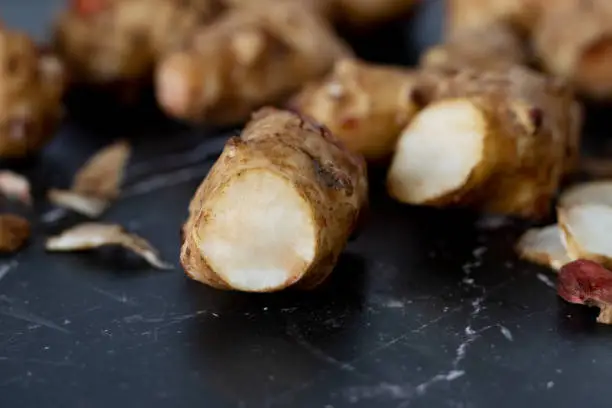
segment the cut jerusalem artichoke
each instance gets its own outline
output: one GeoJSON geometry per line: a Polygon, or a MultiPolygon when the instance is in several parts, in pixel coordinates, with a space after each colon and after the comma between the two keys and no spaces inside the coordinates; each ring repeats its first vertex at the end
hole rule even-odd
{"type": "Polygon", "coordinates": [[[599,204],[612,206],[612,180],[600,180],[576,184],[563,191],[559,199],[559,206],[563,208],[570,208],[574,206],[585,204],[599,204]]]}
{"type": "Polygon", "coordinates": [[[573,259],[568,256],[562,238],[562,234],[560,228],[556,224],[542,228],[530,229],[521,237],[516,247],[517,252],[521,258],[544,266],[550,267],[555,270],[558,270],[573,259]]]}
{"type": "Polygon", "coordinates": [[[159,269],[172,269],[172,266],[163,261],[160,257],[158,251],[145,240],[137,235],[128,233],[121,226],[112,224],[92,223],[84,223],[71,228],[56,236],[48,238],[46,244],[46,250],[52,252],[70,252],[90,250],[108,246],[120,246],[133,252],[144,259],[151,265],[159,269]]]}
{"type": "Polygon", "coordinates": [[[52,138],[63,112],[61,101],[65,87],[63,66],[55,56],[41,52],[33,41],[24,34],[10,31],[0,25],[0,65],[2,74],[0,81],[0,158],[21,158],[37,152],[52,138]]]}
{"type": "Polygon", "coordinates": [[[180,119],[196,121],[206,120],[212,123],[224,125],[238,123],[248,118],[252,110],[266,104],[276,102],[296,91],[304,82],[320,77],[330,70],[336,60],[352,54],[349,47],[337,37],[325,20],[300,5],[292,3],[280,3],[274,7],[253,7],[248,10],[233,10],[197,35],[190,49],[170,56],[161,64],[156,75],[156,91],[158,102],[169,115],[180,119]]]}
{"type": "Polygon", "coordinates": [[[12,253],[17,251],[25,245],[29,238],[31,233],[30,230],[30,223],[25,219],[19,216],[10,214],[0,214],[0,253],[12,253]]]}
{"type": "MultiPolygon", "coordinates": [[[[516,250],[521,258],[558,270],[563,265],[579,258],[593,259],[599,262],[612,265],[604,260],[606,251],[601,249],[607,239],[600,234],[600,228],[607,228],[606,223],[612,208],[612,181],[593,181],[574,185],[561,192],[558,202],[559,225],[555,224],[543,228],[528,230],[521,238],[516,246],[516,250]],[[593,250],[597,244],[600,250],[593,250]]],[[[612,246],[609,255],[612,260],[612,246]]]]}
{"type": "Polygon", "coordinates": [[[388,190],[391,196],[404,203],[439,206],[454,204],[474,207],[487,212],[513,215],[530,218],[539,218],[548,214],[551,201],[570,162],[574,161],[577,154],[578,127],[574,122],[579,121],[576,104],[568,90],[555,82],[525,68],[514,67],[503,71],[482,71],[462,70],[438,81],[431,95],[432,101],[417,115],[400,136],[388,176],[388,190]]]}
{"type": "Polygon", "coordinates": [[[121,182],[123,178],[124,169],[130,156],[131,149],[128,143],[124,141],[119,141],[101,150],[88,160],[75,176],[70,190],[51,189],[48,194],[49,201],[56,205],[93,218],[100,216],[119,195],[121,182]]]}
{"type": "Polygon", "coordinates": [[[563,234],[564,240],[568,255],[573,259],[586,259],[594,261],[601,264],[606,267],[612,267],[612,240],[610,240],[610,232],[612,229],[612,207],[600,204],[582,204],[566,208],[560,208],[558,211],[558,222],[563,234]]]}
{"type": "Polygon", "coordinates": [[[534,47],[545,69],[551,73],[567,80],[579,91],[585,95],[595,99],[612,99],[612,3],[608,0],[563,0],[548,8],[534,32],[534,47]]]}
{"type": "Polygon", "coordinates": [[[416,72],[404,68],[381,66],[367,63],[352,59],[343,59],[336,63],[332,73],[322,81],[309,84],[288,103],[292,108],[324,125],[352,151],[363,155],[367,160],[376,161],[390,157],[400,133],[420,108],[418,98],[414,97],[412,92],[419,78],[416,72]]]}
{"type": "Polygon", "coordinates": [[[367,198],[367,180],[365,164],[361,158],[345,149],[326,129],[290,112],[267,108],[255,113],[241,136],[230,139],[220,157],[195,194],[189,208],[189,218],[183,229],[183,243],[181,251],[181,262],[189,277],[214,287],[251,292],[272,292],[290,287],[313,288],[325,280],[332,270],[351,233],[355,228],[367,198]]]}

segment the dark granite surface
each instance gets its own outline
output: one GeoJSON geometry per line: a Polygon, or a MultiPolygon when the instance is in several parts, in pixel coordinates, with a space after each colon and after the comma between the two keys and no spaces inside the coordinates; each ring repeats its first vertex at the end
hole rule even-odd
{"type": "MultiPolygon", "coordinates": [[[[70,119],[42,157],[20,166],[33,179],[39,196],[48,185],[66,186],[74,170],[96,149],[117,137],[130,137],[136,149],[128,170],[126,194],[103,219],[120,223],[151,240],[176,267],[175,271],[152,271],[135,258],[113,251],[91,254],[46,255],[42,237],[77,219],[42,222],[55,213],[42,202],[30,216],[36,223],[37,236],[30,247],[17,256],[0,260],[0,408],[59,407],[65,408],[140,407],[369,407],[610,407],[612,369],[612,328],[596,325],[591,311],[559,302],[553,289],[554,274],[516,259],[511,248],[523,226],[465,212],[410,208],[389,201],[374,181],[372,216],[359,238],[349,245],[330,282],[315,292],[250,295],[214,291],[185,278],[178,267],[179,227],[185,217],[188,200],[218,153],[225,137],[210,137],[211,131],[186,129],[163,121],[152,110],[141,108],[130,119],[102,109],[82,119],[70,119]]],[[[392,26],[369,38],[406,51],[402,54],[381,54],[380,47],[360,50],[371,58],[408,63],[414,60],[414,50],[434,42],[439,30],[440,3],[427,1],[405,26],[392,26]]],[[[43,38],[45,25],[60,2],[2,0],[0,12],[10,25],[23,27],[43,38]]]]}

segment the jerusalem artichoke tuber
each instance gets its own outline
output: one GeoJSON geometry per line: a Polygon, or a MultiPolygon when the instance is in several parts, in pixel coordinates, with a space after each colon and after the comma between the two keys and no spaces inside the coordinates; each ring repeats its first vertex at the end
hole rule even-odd
{"type": "Polygon", "coordinates": [[[574,103],[571,93],[548,78],[524,68],[514,67],[504,71],[477,71],[465,70],[449,75],[447,79],[439,81],[431,96],[432,102],[414,118],[400,137],[388,178],[388,189],[392,196],[405,203],[442,206],[454,203],[473,206],[485,211],[537,218],[548,214],[551,200],[566,169],[571,145],[575,145],[577,137],[570,132],[577,127],[570,123],[574,103]]]}
{"type": "Polygon", "coordinates": [[[171,56],[163,62],[156,75],[156,88],[158,103],[172,116],[187,120],[206,120],[219,124],[233,124],[247,119],[252,110],[265,104],[276,102],[296,91],[304,82],[323,76],[332,66],[334,61],[351,54],[349,48],[337,37],[323,19],[302,6],[289,2],[270,8],[254,7],[248,10],[234,10],[198,35],[191,49],[171,56]]]}
{"type": "Polygon", "coordinates": [[[74,83],[110,84],[121,83],[132,85],[140,82],[152,75],[155,62],[163,55],[185,44],[191,37],[196,28],[206,24],[216,18],[226,10],[225,0],[96,0],[78,0],[73,2],[71,8],[64,12],[58,21],[55,33],[55,45],[69,67],[74,83]]]}
{"type": "Polygon", "coordinates": [[[528,56],[523,42],[508,25],[501,23],[496,23],[464,30],[450,35],[445,43],[430,48],[421,58],[420,65],[426,68],[458,69],[465,68],[492,69],[503,68],[516,64],[524,64],[528,62],[528,56]]]}
{"type": "Polygon", "coordinates": [[[22,33],[9,31],[5,27],[0,27],[0,64],[3,68],[0,83],[0,158],[17,158],[27,156],[40,150],[52,137],[62,114],[61,101],[65,86],[64,69],[58,58],[51,54],[41,52],[31,39],[22,33]]]}
{"type": "Polygon", "coordinates": [[[534,47],[540,59],[544,69],[552,74],[568,80],[579,92],[594,99],[612,99],[612,3],[608,0],[593,0],[588,2],[577,0],[564,0],[547,11],[543,16],[534,33],[534,47]]]}
{"type": "Polygon", "coordinates": [[[334,0],[337,8],[337,19],[342,22],[346,22],[354,27],[367,27],[375,24],[379,24],[392,19],[408,11],[413,7],[417,0],[334,0]]]}
{"type": "MultiPolygon", "coordinates": [[[[492,24],[503,23],[508,24],[519,33],[526,36],[530,33],[534,25],[538,20],[545,5],[543,0],[446,0],[447,4],[446,15],[447,15],[446,26],[446,32],[451,36],[462,31],[476,29],[486,27],[492,24]]],[[[556,0],[556,2],[565,0],[556,0]]]]}
{"type": "Polygon", "coordinates": [[[31,233],[30,223],[26,219],[16,215],[10,214],[0,214],[0,253],[12,253],[21,249],[27,242],[31,233]]]}
{"type": "Polygon", "coordinates": [[[415,114],[419,106],[413,99],[412,91],[417,80],[416,72],[403,68],[380,66],[346,58],[336,63],[333,72],[324,80],[307,85],[290,103],[291,107],[325,125],[351,150],[364,155],[366,159],[376,161],[390,156],[401,131],[415,114]]]}
{"type": "Polygon", "coordinates": [[[183,229],[183,243],[181,251],[181,262],[189,277],[217,288],[256,292],[273,292],[292,286],[310,288],[317,286],[329,275],[357,222],[361,211],[367,200],[367,181],[365,165],[362,159],[346,150],[327,130],[293,113],[267,108],[256,112],[241,136],[230,139],[221,156],[195,194],[189,208],[189,218],[183,229]]]}

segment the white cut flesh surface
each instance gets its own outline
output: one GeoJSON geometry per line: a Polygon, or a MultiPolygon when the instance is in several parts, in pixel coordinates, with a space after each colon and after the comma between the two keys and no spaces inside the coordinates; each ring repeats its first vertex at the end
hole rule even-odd
{"type": "Polygon", "coordinates": [[[560,228],[555,224],[546,227],[528,230],[520,239],[517,245],[517,250],[521,258],[558,270],[566,264],[572,261],[567,252],[562,239],[560,228]]]}
{"type": "Polygon", "coordinates": [[[431,105],[416,116],[412,123],[405,129],[398,142],[395,155],[389,172],[388,181],[391,194],[400,201],[412,204],[419,204],[434,200],[461,189],[468,181],[473,171],[482,162],[486,127],[485,119],[479,109],[467,100],[451,100],[431,105]]]}
{"type": "Polygon", "coordinates": [[[264,292],[282,289],[299,280],[310,266],[315,256],[317,237],[311,208],[293,184],[286,178],[267,170],[259,169],[249,171],[230,180],[220,197],[216,198],[212,206],[209,219],[203,224],[198,234],[201,240],[199,246],[201,253],[215,273],[234,289],[255,292],[264,292]]]}
{"type": "Polygon", "coordinates": [[[599,204],[612,206],[612,180],[602,180],[577,184],[566,189],[561,195],[559,201],[559,206],[565,208],[569,208],[573,206],[585,204],[599,204]]]}
{"type": "Polygon", "coordinates": [[[577,259],[581,258],[590,259],[609,264],[612,259],[612,241],[611,237],[612,227],[612,207],[600,204],[583,204],[564,209],[559,209],[559,221],[566,239],[568,252],[571,257],[577,259]]]}

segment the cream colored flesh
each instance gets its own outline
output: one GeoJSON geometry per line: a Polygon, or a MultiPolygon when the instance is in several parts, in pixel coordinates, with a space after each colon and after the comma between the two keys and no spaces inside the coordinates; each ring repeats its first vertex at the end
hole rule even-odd
{"type": "Polygon", "coordinates": [[[413,204],[419,204],[434,200],[459,190],[466,184],[472,172],[482,162],[486,126],[484,117],[480,110],[467,100],[452,100],[434,104],[419,113],[402,134],[398,143],[388,178],[390,193],[400,201],[413,204]]]}
{"type": "Polygon", "coordinates": [[[612,207],[606,205],[596,204],[583,204],[559,211],[559,221],[561,225],[566,239],[568,252],[573,258],[581,258],[597,260],[603,262],[610,263],[612,260],[612,241],[610,238],[610,231],[612,231],[612,207]]]}
{"type": "Polygon", "coordinates": [[[559,205],[564,208],[568,208],[573,206],[585,204],[600,204],[612,206],[612,180],[604,180],[600,181],[595,181],[578,184],[568,188],[561,195],[559,201],[559,205]]]}
{"type": "Polygon", "coordinates": [[[254,292],[264,292],[283,289],[300,279],[311,265],[315,255],[317,239],[313,216],[310,206],[300,194],[297,188],[287,179],[270,171],[260,169],[249,171],[230,180],[221,195],[213,201],[210,216],[203,224],[199,232],[201,253],[215,273],[230,286],[235,289],[254,292]]]}
{"type": "Polygon", "coordinates": [[[517,245],[517,250],[521,257],[530,261],[550,267],[558,271],[564,265],[572,261],[572,260],[567,254],[561,235],[560,228],[556,224],[541,228],[528,230],[520,239],[517,245]]]}

